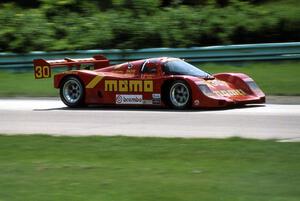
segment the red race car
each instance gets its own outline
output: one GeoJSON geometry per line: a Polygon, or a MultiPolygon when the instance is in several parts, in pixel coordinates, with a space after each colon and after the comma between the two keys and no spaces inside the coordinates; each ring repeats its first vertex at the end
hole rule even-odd
{"type": "Polygon", "coordinates": [[[224,107],[237,104],[241,105],[253,103],[265,103],[265,95],[253,80],[245,74],[239,73],[221,73],[212,75],[180,59],[164,57],[147,59],[128,62],[116,65],[110,65],[108,59],[101,55],[97,55],[92,58],[76,59],[67,58],[60,60],[50,60],[38,59],[34,60],[34,71],[36,79],[51,77],[51,69],[57,67],[66,67],[69,69],[54,76],[54,87],[60,89],[60,96],[62,101],[69,107],[81,107],[87,105],[125,105],[129,106],[136,105],[146,105],[166,107],[170,107],[175,109],[196,108],[205,108],[224,107]]]}

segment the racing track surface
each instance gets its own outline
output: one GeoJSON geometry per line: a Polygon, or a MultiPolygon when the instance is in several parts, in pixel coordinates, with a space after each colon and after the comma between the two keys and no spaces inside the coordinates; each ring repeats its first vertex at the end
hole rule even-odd
{"type": "Polygon", "coordinates": [[[221,110],[204,110],[178,111],[162,109],[137,109],[105,107],[95,107],[83,109],[72,109],[66,108],[64,104],[57,99],[0,99],[0,133],[9,134],[42,134],[65,135],[79,136],[92,135],[115,135],[138,136],[171,137],[180,137],[219,138],[230,137],[235,136],[248,138],[269,139],[279,139],[284,140],[299,141],[300,137],[300,105],[290,105],[268,104],[261,106],[249,106],[240,108],[221,110]]]}

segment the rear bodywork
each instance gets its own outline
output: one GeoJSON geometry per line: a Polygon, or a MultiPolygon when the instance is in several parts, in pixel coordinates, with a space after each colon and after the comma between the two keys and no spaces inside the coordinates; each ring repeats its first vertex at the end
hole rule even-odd
{"type": "Polygon", "coordinates": [[[209,77],[197,77],[188,75],[168,74],[164,71],[164,64],[170,60],[174,60],[175,58],[162,57],[128,62],[116,65],[110,65],[108,59],[100,55],[98,55],[92,58],[82,59],[70,59],[46,61],[42,59],[34,60],[35,72],[35,76],[37,79],[51,76],[51,69],[55,67],[59,67],[63,66],[68,67],[66,71],[59,73],[54,76],[54,88],[60,88],[63,80],[71,76],[78,78],[82,83],[84,87],[84,101],[86,104],[109,105],[135,105],[139,106],[144,105],[151,106],[166,107],[168,104],[165,97],[168,92],[168,87],[172,82],[180,80],[188,84],[191,94],[191,102],[190,107],[195,108],[206,108],[223,107],[240,104],[265,103],[265,95],[253,80],[247,75],[240,73],[221,73],[212,75],[209,77]]]}

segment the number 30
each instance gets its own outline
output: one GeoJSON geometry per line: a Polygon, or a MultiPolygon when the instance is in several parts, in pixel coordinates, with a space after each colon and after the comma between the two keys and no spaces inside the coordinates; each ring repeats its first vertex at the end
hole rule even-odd
{"type": "Polygon", "coordinates": [[[50,67],[48,66],[36,66],[35,69],[35,76],[37,79],[42,78],[49,78],[51,76],[50,67]]]}

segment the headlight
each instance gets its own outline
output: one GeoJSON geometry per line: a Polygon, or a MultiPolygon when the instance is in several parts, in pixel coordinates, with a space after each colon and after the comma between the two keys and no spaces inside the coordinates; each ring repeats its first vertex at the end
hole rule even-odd
{"type": "Polygon", "coordinates": [[[257,84],[253,81],[250,81],[246,82],[252,91],[253,91],[257,94],[262,95],[264,95],[262,91],[257,84]]]}
{"type": "Polygon", "coordinates": [[[247,83],[252,90],[256,90],[259,89],[259,88],[255,82],[254,81],[251,81],[247,82],[247,83]]]}
{"type": "Polygon", "coordinates": [[[205,94],[208,95],[212,95],[213,93],[210,88],[206,85],[205,84],[202,84],[198,85],[199,89],[205,94]]]}

